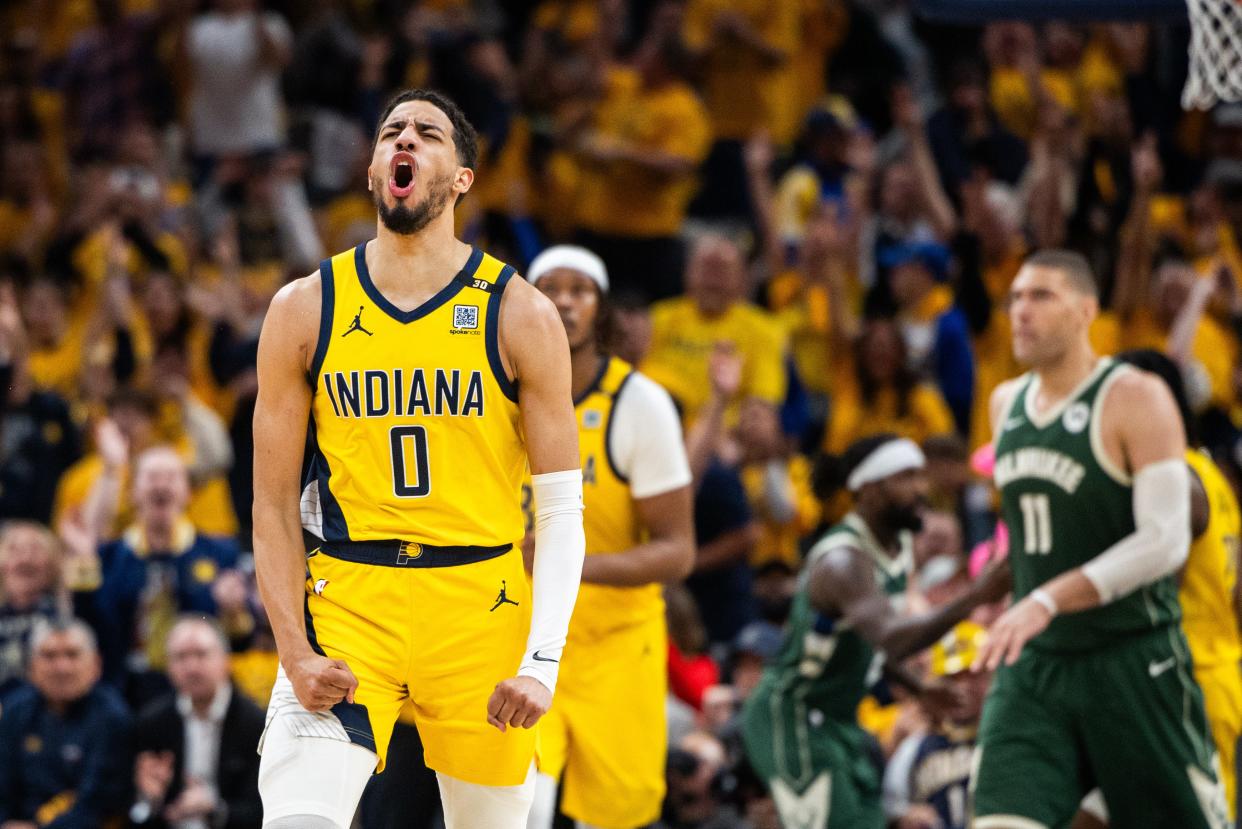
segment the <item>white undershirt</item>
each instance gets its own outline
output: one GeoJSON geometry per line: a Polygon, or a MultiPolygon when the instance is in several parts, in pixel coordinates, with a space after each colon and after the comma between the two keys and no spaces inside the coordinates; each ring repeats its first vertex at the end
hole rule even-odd
{"type": "Polygon", "coordinates": [[[668,393],[657,383],[636,370],[624,385],[616,399],[608,435],[608,451],[619,473],[629,481],[631,493],[634,498],[647,498],[666,493],[690,484],[692,480],[678,413],[668,393]]]}
{"type": "MultiPolygon", "coordinates": [[[[233,694],[231,687],[227,682],[217,691],[205,718],[201,718],[194,712],[190,698],[180,694],[177,699],[177,708],[183,719],[185,732],[185,754],[184,773],[186,781],[196,778],[217,792],[217,772],[222,739],[223,722],[233,694]]],[[[174,829],[209,829],[209,822],[206,818],[197,817],[178,821],[174,825],[174,829]]]]}

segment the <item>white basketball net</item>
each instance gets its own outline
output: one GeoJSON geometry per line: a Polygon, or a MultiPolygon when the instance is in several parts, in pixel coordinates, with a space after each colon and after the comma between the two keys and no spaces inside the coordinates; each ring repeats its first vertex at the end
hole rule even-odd
{"type": "Polygon", "coordinates": [[[1182,106],[1186,109],[1206,109],[1221,101],[1242,101],[1242,0],[1187,0],[1192,30],[1188,76],[1182,95],[1182,106]]]}

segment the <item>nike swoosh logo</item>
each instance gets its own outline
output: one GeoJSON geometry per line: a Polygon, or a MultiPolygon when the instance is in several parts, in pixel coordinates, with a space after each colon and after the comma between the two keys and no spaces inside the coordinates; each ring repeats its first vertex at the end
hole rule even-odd
{"type": "Polygon", "coordinates": [[[1176,664],[1176,658],[1170,658],[1161,662],[1155,662],[1149,663],[1148,670],[1150,677],[1157,678],[1176,664]]]}
{"type": "Polygon", "coordinates": [[[538,650],[532,656],[533,660],[538,661],[556,663],[560,660],[545,657],[541,657],[538,650]]]}

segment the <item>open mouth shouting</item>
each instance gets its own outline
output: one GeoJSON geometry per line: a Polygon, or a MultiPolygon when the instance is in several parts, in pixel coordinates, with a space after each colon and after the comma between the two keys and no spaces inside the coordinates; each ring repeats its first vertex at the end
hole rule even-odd
{"type": "Polygon", "coordinates": [[[416,161],[412,154],[403,151],[395,153],[391,161],[390,176],[388,184],[390,193],[397,198],[404,198],[410,195],[414,188],[416,161]]]}

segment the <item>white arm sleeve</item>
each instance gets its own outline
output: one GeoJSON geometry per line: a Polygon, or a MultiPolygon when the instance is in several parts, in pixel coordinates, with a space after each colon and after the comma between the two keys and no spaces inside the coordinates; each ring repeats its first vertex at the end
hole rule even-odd
{"type": "Polygon", "coordinates": [[[585,550],[585,538],[582,521],[582,470],[575,469],[531,476],[535,506],[535,551],[532,585],[532,619],[525,652],[518,675],[534,677],[551,691],[555,691],[560,662],[580,583],[585,550]]]}
{"type": "Polygon", "coordinates": [[[1082,566],[1082,570],[1101,596],[1101,604],[1109,603],[1176,571],[1186,562],[1190,544],[1190,484],[1189,471],[1184,460],[1179,458],[1156,462],[1144,467],[1133,477],[1133,508],[1136,530],[1082,566]]]}
{"type": "Polygon", "coordinates": [[[649,498],[689,485],[692,480],[679,417],[670,396],[661,386],[641,373],[635,372],[629,378],[619,393],[612,413],[608,436],[608,452],[617,472],[627,480],[634,498],[649,498]]]}

